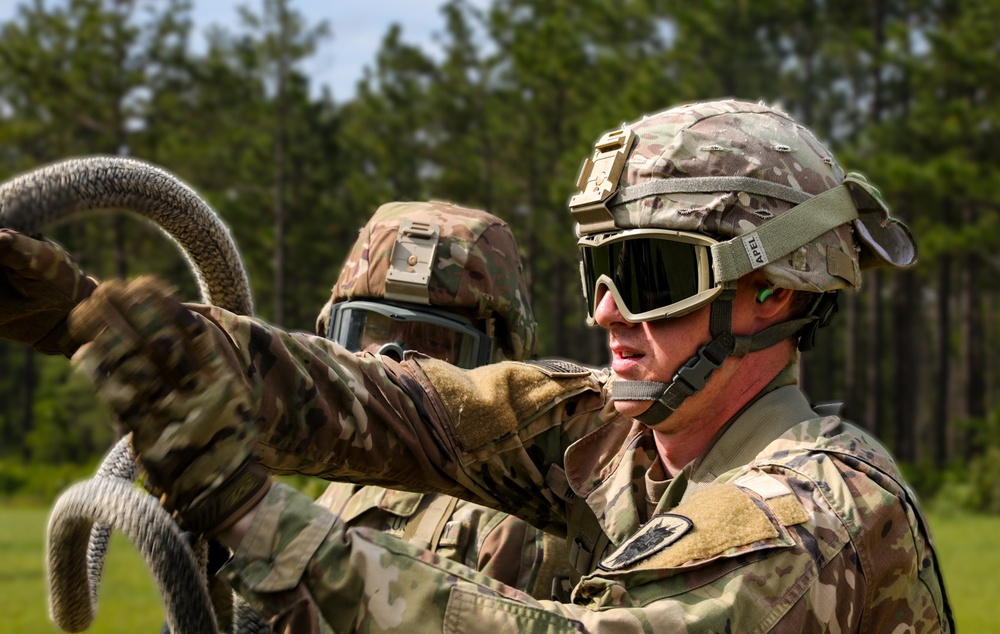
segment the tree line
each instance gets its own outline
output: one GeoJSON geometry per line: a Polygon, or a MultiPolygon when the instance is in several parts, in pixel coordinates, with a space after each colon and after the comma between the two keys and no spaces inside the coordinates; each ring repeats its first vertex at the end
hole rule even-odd
{"type": "MultiPolygon", "coordinates": [[[[208,29],[206,47],[193,47],[192,3],[186,0],[25,0],[0,30],[0,177],[6,178],[59,159],[90,154],[128,155],[160,165],[190,183],[229,224],[249,270],[259,316],[289,328],[310,330],[359,228],[379,204],[392,200],[443,199],[491,211],[509,221],[522,249],[539,326],[540,353],[600,364],[607,361],[604,335],[585,326],[573,225],[566,207],[581,163],[602,131],[685,101],[731,96],[780,105],[834,149],[845,168],[866,173],[916,235],[921,262],[903,273],[867,273],[861,294],[842,293],[840,314],[801,365],[803,385],[813,401],[844,400],[847,416],[878,434],[903,462],[940,466],[974,459],[995,445],[1000,426],[998,312],[1000,269],[1000,105],[995,78],[1000,74],[1000,49],[992,26],[1000,23],[1000,3],[995,0],[787,0],[773,2],[642,0],[494,0],[486,8],[455,0],[440,5],[439,51],[433,55],[406,41],[405,25],[392,25],[349,99],[315,87],[301,67],[323,38],[336,37],[337,24],[309,23],[290,0],[250,1],[229,23],[208,29]]],[[[87,461],[106,450],[114,433],[108,417],[67,364],[0,341],[0,458],[53,463],[87,461]]],[[[197,287],[180,253],[153,228],[122,213],[83,218],[50,230],[90,274],[103,278],[155,272],[172,280],[187,298],[197,299],[197,287]]]]}

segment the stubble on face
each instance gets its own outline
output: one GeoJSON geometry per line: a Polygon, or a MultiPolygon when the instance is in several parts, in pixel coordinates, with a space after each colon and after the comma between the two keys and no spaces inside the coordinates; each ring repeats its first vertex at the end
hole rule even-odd
{"type": "MultiPolygon", "coordinates": [[[[623,321],[611,323],[608,328],[609,334],[609,345],[612,355],[612,367],[618,379],[633,381],[671,382],[679,369],[695,355],[700,347],[710,342],[709,321],[711,307],[707,306],[685,316],[632,324],[623,321]]],[[[648,401],[615,401],[615,407],[620,414],[634,418],[647,410],[650,405],[648,401]]]]}

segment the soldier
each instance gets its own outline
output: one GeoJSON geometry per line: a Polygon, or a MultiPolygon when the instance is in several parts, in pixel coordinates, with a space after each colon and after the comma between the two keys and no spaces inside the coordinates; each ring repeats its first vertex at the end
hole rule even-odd
{"type": "Polygon", "coordinates": [[[335,344],[212,308],[182,306],[155,280],[105,283],[72,313],[71,330],[84,345],[73,360],[132,429],[145,469],[183,525],[215,535],[235,551],[226,575],[238,590],[264,614],[278,613],[293,600],[309,599],[336,631],[462,631],[474,628],[504,631],[951,631],[953,627],[926,521],[890,455],[876,440],[838,416],[816,414],[795,384],[796,347],[809,348],[816,329],[832,316],[836,291],[860,286],[862,267],[912,265],[917,255],[909,230],[891,217],[877,190],[858,175],[846,175],[810,132],[773,107],[721,100],[666,110],[604,135],[586,164],[570,207],[578,225],[584,284],[592,321],[608,331],[612,368],[595,372],[563,362],[499,363],[467,371],[429,358],[356,357],[335,344]],[[579,579],[566,602],[542,601],[381,532],[345,528],[334,515],[288,487],[272,483],[263,468],[459,495],[513,513],[537,526],[566,534],[579,579]]]}
{"type": "MultiPolygon", "coordinates": [[[[362,230],[317,321],[316,332],[352,350],[386,354],[400,362],[409,349],[469,369],[504,359],[517,360],[534,356],[535,326],[516,242],[508,226],[493,214],[440,202],[397,202],[381,206],[362,230]]],[[[569,578],[565,540],[543,532],[513,516],[455,497],[332,482],[317,502],[334,512],[347,526],[366,526],[390,534],[472,568],[538,598],[550,599],[554,582],[569,578]]]]}

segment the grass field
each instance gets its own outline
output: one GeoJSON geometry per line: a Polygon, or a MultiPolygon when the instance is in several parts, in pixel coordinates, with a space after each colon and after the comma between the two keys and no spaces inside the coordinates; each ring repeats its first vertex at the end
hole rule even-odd
{"type": "MultiPolygon", "coordinates": [[[[957,630],[963,634],[1000,633],[1000,550],[996,539],[1000,532],[1000,517],[932,515],[930,519],[957,623],[957,630]]],[[[49,621],[47,614],[47,583],[45,578],[43,554],[47,508],[0,508],[0,634],[55,633],[60,631],[49,621]]],[[[105,634],[118,633],[158,633],[165,615],[155,591],[153,582],[137,552],[122,536],[116,535],[107,561],[97,617],[90,632],[105,634]]]]}
{"type": "MultiPolygon", "coordinates": [[[[44,540],[48,509],[35,507],[21,508],[1,507],[0,512],[0,618],[0,634],[44,634],[61,632],[48,618],[47,583],[44,565],[44,540]]],[[[116,534],[112,542],[105,568],[97,617],[89,632],[104,634],[119,633],[159,633],[165,613],[154,587],[154,583],[137,551],[123,536],[116,534]]]]}
{"type": "Polygon", "coordinates": [[[1000,516],[969,516],[948,517],[943,515],[931,515],[929,519],[940,563],[944,572],[946,587],[956,621],[956,630],[962,634],[1000,633],[1000,547],[996,541],[1000,533],[1000,516]]]}

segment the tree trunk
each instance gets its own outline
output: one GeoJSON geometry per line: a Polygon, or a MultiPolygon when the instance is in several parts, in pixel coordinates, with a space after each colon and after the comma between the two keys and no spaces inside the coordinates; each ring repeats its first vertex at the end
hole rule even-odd
{"type": "Polygon", "coordinates": [[[880,351],[885,349],[882,338],[883,308],[883,302],[881,296],[882,274],[876,270],[870,273],[869,286],[869,310],[870,314],[868,344],[870,355],[866,391],[868,395],[866,406],[866,427],[879,437],[884,438],[884,422],[882,417],[884,413],[884,397],[882,392],[883,380],[882,357],[880,351]]]}
{"type": "Polygon", "coordinates": [[[950,420],[949,407],[951,400],[950,388],[951,382],[951,354],[950,350],[951,320],[950,302],[951,298],[951,255],[944,254],[939,262],[938,302],[937,307],[937,366],[936,389],[931,431],[933,444],[932,455],[933,462],[936,467],[943,467],[948,458],[948,431],[950,420]]]}
{"type": "Polygon", "coordinates": [[[23,441],[34,427],[33,406],[37,379],[35,365],[35,351],[29,347],[25,347],[24,366],[22,376],[22,424],[20,429],[22,457],[26,461],[30,459],[30,450],[28,444],[23,441]]]}
{"type": "Polygon", "coordinates": [[[287,55],[288,19],[285,2],[281,0],[277,4],[279,36],[276,85],[276,113],[275,162],[274,259],[274,312],[273,319],[276,324],[284,324],[284,287],[286,260],[285,248],[286,244],[285,178],[287,111],[286,83],[287,77],[287,55]]]}
{"type": "Polygon", "coordinates": [[[848,290],[845,294],[844,355],[844,413],[846,417],[854,419],[858,410],[858,380],[857,371],[859,355],[859,342],[860,338],[858,318],[859,308],[858,295],[854,292],[848,290]]]}
{"type": "MultiPolygon", "coordinates": [[[[963,331],[965,335],[964,355],[966,368],[965,375],[965,388],[966,414],[969,419],[983,419],[986,413],[984,372],[985,368],[984,337],[982,311],[978,255],[973,253],[964,256],[966,270],[963,315],[963,331]]],[[[983,451],[977,435],[977,430],[974,425],[968,431],[966,441],[966,457],[970,458],[983,451]]],[[[975,210],[969,210],[967,221],[971,224],[976,223],[975,210]]]]}
{"type": "Polygon", "coordinates": [[[562,357],[573,357],[575,351],[569,350],[566,323],[566,273],[567,263],[563,262],[562,258],[556,257],[554,261],[554,269],[550,289],[553,297],[552,324],[556,355],[562,357]]]}
{"type": "Polygon", "coordinates": [[[917,408],[916,401],[920,392],[919,387],[919,378],[920,348],[917,341],[917,334],[919,330],[919,311],[916,299],[916,284],[915,274],[911,271],[903,271],[896,275],[896,293],[892,309],[895,370],[893,378],[894,386],[894,423],[893,427],[894,449],[897,459],[906,462],[916,461],[917,408]]]}
{"type": "Polygon", "coordinates": [[[17,402],[12,396],[13,386],[10,382],[16,374],[11,366],[12,362],[10,351],[14,345],[4,341],[0,341],[0,455],[15,446],[14,425],[13,421],[14,413],[13,405],[17,402]]]}
{"type": "Polygon", "coordinates": [[[115,274],[117,278],[123,280],[127,279],[128,273],[128,261],[126,231],[126,221],[121,212],[114,216],[113,223],[113,227],[115,247],[115,274]]]}

